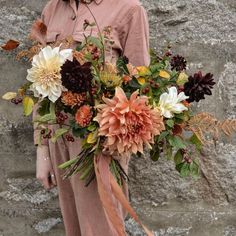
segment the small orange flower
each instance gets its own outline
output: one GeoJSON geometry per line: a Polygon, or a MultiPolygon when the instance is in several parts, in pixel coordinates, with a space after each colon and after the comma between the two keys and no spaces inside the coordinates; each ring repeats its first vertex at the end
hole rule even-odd
{"type": "Polygon", "coordinates": [[[91,121],[92,117],[93,117],[93,113],[91,107],[88,105],[84,105],[80,107],[77,111],[75,115],[75,119],[76,123],[82,127],[84,127],[88,126],[91,121]]]}
{"type": "Polygon", "coordinates": [[[62,101],[65,105],[73,107],[77,105],[79,106],[85,101],[86,97],[85,93],[72,93],[71,91],[67,91],[62,93],[62,99],[61,99],[62,101]]]}
{"type": "Polygon", "coordinates": [[[129,76],[128,75],[124,75],[123,78],[122,78],[124,83],[126,84],[131,80],[133,79],[129,76]]]}

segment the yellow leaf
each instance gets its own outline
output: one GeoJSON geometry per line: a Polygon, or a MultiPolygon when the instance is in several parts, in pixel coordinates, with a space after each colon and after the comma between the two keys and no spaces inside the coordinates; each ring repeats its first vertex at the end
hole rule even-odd
{"type": "Polygon", "coordinates": [[[148,67],[144,66],[140,66],[135,68],[137,69],[139,75],[141,76],[145,76],[150,74],[150,71],[148,67]]]}
{"type": "Polygon", "coordinates": [[[166,79],[170,79],[171,76],[170,75],[167,71],[163,70],[160,70],[159,75],[161,77],[166,79]]]}
{"type": "Polygon", "coordinates": [[[9,92],[5,93],[2,97],[2,99],[6,100],[10,100],[16,97],[17,95],[17,93],[13,92],[9,92]]]}
{"type": "Polygon", "coordinates": [[[23,98],[23,103],[24,115],[27,116],[28,116],[32,113],[33,109],[34,103],[33,99],[27,96],[23,98]]]}
{"type": "Polygon", "coordinates": [[[96,142],[97,140],[97,130],[94,132],[90,133],[87,137],[87,143],[92,144],[96,142]]]}
{"type": "Polygon", "coordinates": [[[177,84],[177,85],[182,86],[188,81],[188,75],[186,73],[182,72],[181,72],[178,77],[177,82],[176,80],[177,84]]]}
{"type": "Polygon", "coordinates": [[[141,77],[137,78],[137,80],[140,85],[144,85],[145,83],[145,78],[141,77]]]}

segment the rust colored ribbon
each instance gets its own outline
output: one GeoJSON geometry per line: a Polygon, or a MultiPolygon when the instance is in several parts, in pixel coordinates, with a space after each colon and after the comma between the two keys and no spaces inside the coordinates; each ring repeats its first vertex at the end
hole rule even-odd
{"type": "Polygon", "coordinates": [[[118,201],[126,211],[132,216],[135,221],[141,225],[148,236],[153,236],[153,233],[146,228],[141,222],[133,209],[130,205],[121,188],[116,181],[114,177],[109,170],[109,166],[111,159],[110,157],[101,155],[99,155],[94,158],[94,164],[97,181],[99,195],[102,203],[105,210],[108,221],[112,226],[112,230],[114,231],[114,235],[122,236],[126,235],[124,223],[123,216],[121,212],[117,206],[118,201]]]}

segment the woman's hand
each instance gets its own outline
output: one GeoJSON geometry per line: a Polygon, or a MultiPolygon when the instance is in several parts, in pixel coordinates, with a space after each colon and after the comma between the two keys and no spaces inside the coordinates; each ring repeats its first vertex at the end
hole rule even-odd
{"type": "Polygon", "coordinates": [[[50,158],[50,156],[48,146],[44,145],[41,145],[37,147],[37,156],[36,171],[36,175],[37,179],[41,182],[45,189],[48,190],[56,186],[56,182],[55,175],[50,158]]]}

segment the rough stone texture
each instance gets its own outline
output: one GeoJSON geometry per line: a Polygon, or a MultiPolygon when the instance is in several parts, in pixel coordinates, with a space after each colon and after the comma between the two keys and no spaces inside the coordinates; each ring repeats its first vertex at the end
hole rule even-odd
{"type": "MultiPolygon", "coordinates": [[[[146,224],[155,231],[155,235],[160,236],[190,235],[195,236],[232,236],[236,235],[236,164],[235,157],[236,151],[235,138],[229,141],[223,139],[215,145],[205,149],[201,159],[202,173],[199,180],[181,179],[175,171],[172,163],[163,157],[159,162],[155,163],[139,158],[133,159],[130,164],[130,187],[132,204],[146,224]]],[[[189,71],[203,70],[205,72],[214,72],[217,83],[213,95],[198,105],[195,110],[206,110],[211,112],[219,118],[236,118],[236,46],[236,0],[143,0],[143,3],[149,14],[152,46],[161,51],[170,43],[175,52],[185,56],[189,63],[189,71]]],[[[35,149],[32,142],[32,127],[29,119],[23,119],[21,107],[10,106],[6,101],[0,101],[0,155],[1,159],[0,176],[0,235],[17,235],[21,236],[50,235],[60,236],[64,234],[57,198],[56,190],[49,192],[44,191],[35,179],[35,149]]],[[[19,50],[27,44],[27,34],[32,21],[39,15],[43,5],[48,1],[24,0],[0,0],[0,45],[10,38],[20,40],[22,43],[19,50]]],[[[0,50],[0,94],[17,88],[24,80],[28,64],[21,62],[16,62],[14,58],[15,53],[6,53],[0,50]]],[[[138,236],[144,234],[130,218],[127,222],[127,232],[131,235],[138,236]]]]}

